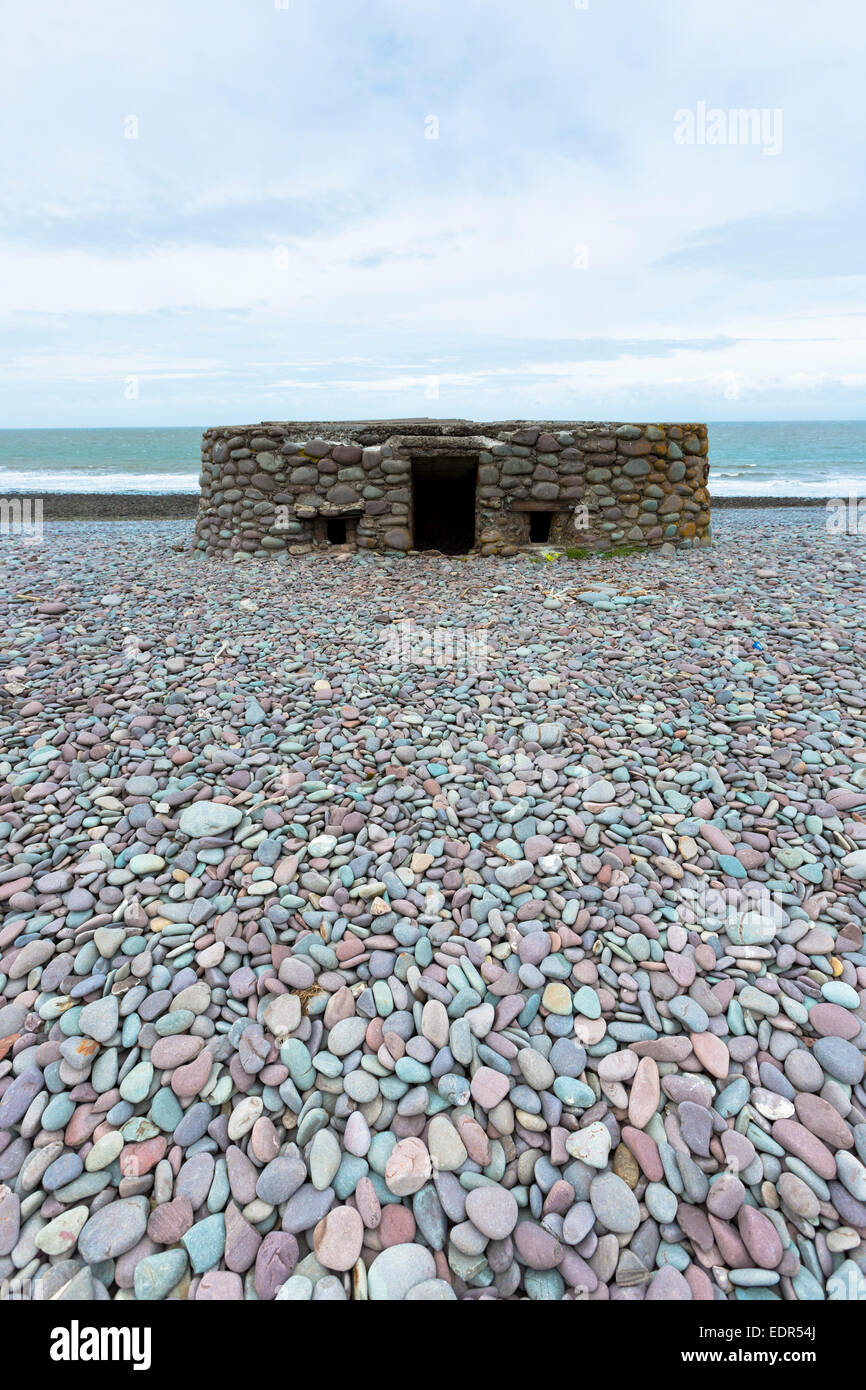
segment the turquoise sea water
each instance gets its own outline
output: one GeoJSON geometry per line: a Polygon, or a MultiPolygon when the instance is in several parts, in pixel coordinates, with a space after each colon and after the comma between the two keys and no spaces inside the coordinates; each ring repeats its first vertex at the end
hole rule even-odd
{"type": "MultiPolygon", "coordinates": [[[[198,487],[200,427],[176,428],[0,430],[0,493],[20,491],[195,492],[198,487]]],[[[710,490],[717,495],[832,497],[866,493],[866,421],[832,422],[710,423],[710,490]]]]}
{"type": "Polygon", "coordinates": [[[151,492],[156,493],[197,491],[200,462],[201,427],[174,428],[38,429],[0,430],[0,491],[105,492],[151,492]]]}

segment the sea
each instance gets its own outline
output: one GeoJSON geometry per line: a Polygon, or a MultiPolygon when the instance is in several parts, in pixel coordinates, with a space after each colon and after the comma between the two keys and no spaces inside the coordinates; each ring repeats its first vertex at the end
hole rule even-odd
{"type": "MultiPolygon", "coordinates": [[[[195,493],[198,487],[201,431],[199,427],[134,428],[0,429],[0,496],[20,492],[195,493]]],[[[717,496],[848,497],[866,495],[866,421],[772,422],[722,422],[709,425],[710,493],[717,496]]]]}

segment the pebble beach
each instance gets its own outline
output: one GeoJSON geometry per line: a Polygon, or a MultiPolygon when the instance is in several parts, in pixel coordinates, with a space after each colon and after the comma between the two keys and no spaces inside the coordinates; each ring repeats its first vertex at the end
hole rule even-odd
{"type": "Polygon", "coordinates": [[[863,537],[827,533],[823,508],[747,506],[716,513],[711,546],[574,560],[345,553],[232,563],[193,552],[191,520],[47,521],[41,543],[0,535],[0,1280],[41,1300],[848,1301],[866,1300],[866,648],[863,537]]]}

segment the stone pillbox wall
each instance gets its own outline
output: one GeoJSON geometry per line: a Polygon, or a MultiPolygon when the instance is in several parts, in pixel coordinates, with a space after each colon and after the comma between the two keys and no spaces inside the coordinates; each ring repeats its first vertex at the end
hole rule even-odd
{"type": "Polygon", "coordinates": [[[529,544],[602,550],[618,545],[707,544],[711,534],[706,425],[698,424],[630,424],[511,421],[489,423],[421,419],[371,422],[277,423],[207,429],[202,438],[201,496],[196,527],[196,548],[210,555],[269,554],[285,558],[335,546],[389,552],[426,548],[456,553],[472,550],[483,555],[510,555],[529,544]]]}

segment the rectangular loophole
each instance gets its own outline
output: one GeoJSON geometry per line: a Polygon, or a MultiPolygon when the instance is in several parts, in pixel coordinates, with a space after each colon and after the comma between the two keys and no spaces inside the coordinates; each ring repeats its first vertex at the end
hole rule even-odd
{"type": "Polygon", "coordinates": [[[547,542],[549,538],[553,513],[545,511],[534,511],[529,513],[529,536],[530,542],[547,542]]]}
{"type": "Polygon", "coordinates": [[[343,518],[328,518],[326,524],[326,538],[328,543],[334,545],[341,545],[346,543],[347,539],[347,533],[346,520],[343,518]]]}

